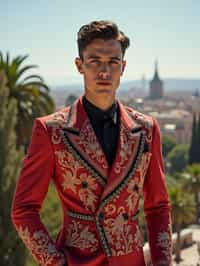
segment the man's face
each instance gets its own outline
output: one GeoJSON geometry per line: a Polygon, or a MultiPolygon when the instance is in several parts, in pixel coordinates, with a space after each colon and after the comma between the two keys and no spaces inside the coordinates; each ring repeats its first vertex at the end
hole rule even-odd
{"type": "Polygon", "coordinates": [[[125,66],[126,62],[123,60],[122,55],[121,45],[120,45],[119,41],[112,39],[110,40],[96,39],[84,49],[83,54],[83,58],[76,58],[75,62],[78,69],[80,73],[84,75],[84,80],[85,90],[86,94],[92,95],[93,98],[97,97],[101,97],[101,95],[105,95],[113,97],[115,96],[116,89],[118,88],[120,82],[120,78],[123,73],[125,66]]]}

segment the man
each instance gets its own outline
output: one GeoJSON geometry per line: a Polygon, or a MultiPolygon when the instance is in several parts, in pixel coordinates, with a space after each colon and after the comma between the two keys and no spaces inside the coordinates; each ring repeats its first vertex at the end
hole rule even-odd
{"type": "Polygon", "coordinates": [[[116,92],[126,65],[124,58],[125,51],[129,44],[129,39],[118,28],[116,24],[108,21],[95,21],[81,27],[78,33],[78,39],[79,57],[74,60],[78,70],[84,77],[84,96],[79,98],[73,105],[48,116],[36,119],[33,130],[32,141],[19,178],[13,202],[12,213],[12,219],[19,234],[39,265],[56,266],[66,265],[75,266],[120,266],[124,265],[137,266],[144,266],[143,243],[138,223],[140,194],[144,199],[144,208],[153,265],[171,265],[171,241],[170,218],[170,206],[164,179],[159,129],[156,120],[122,105],[116,98],[116,92]],[[39,212],[52,178],[54,182],[63,208],[63,226],[55,244],[51,239],[40,219],[39,212]]]}

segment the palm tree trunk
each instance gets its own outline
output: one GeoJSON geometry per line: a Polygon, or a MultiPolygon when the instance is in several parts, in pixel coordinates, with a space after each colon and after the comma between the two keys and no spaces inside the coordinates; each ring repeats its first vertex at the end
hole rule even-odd
{"type": "Polygon", "coordinates": [[[181,260],[181,243],[180,230],[180,226],[178,223],[176,226],[177,239],[176,244],[175,259],[176,263],[179,264],[181,260]]]}

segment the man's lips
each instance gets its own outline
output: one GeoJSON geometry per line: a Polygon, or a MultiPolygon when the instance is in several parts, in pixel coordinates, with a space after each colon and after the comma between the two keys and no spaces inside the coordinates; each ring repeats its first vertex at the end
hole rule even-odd
{"type": "Polygon", "coordinates": [[[106,82],[100,81],[102,82],[97,82],[98,85],[105,85],[103,86],[107,85],[111,85],[111,83],[110,82],[106,82]]]}

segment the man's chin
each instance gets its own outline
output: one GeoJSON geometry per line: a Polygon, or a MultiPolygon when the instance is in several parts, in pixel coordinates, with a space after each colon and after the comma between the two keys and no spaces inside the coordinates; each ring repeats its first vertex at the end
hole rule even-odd
{"type": "Polygon", "coordinates": [[[109,93],[109,94],[113,92],[114,91],[111,85],[104,86],[102,85],[98,85],[95,90],[97,93],[109,93]]]}
{"type": "Polygon", "coordinates": [[[96,93],[101,94],[111,94],[112,92],[112,90],[103,88],[99,89],[100,88],[96,89],[96,93]]]}

